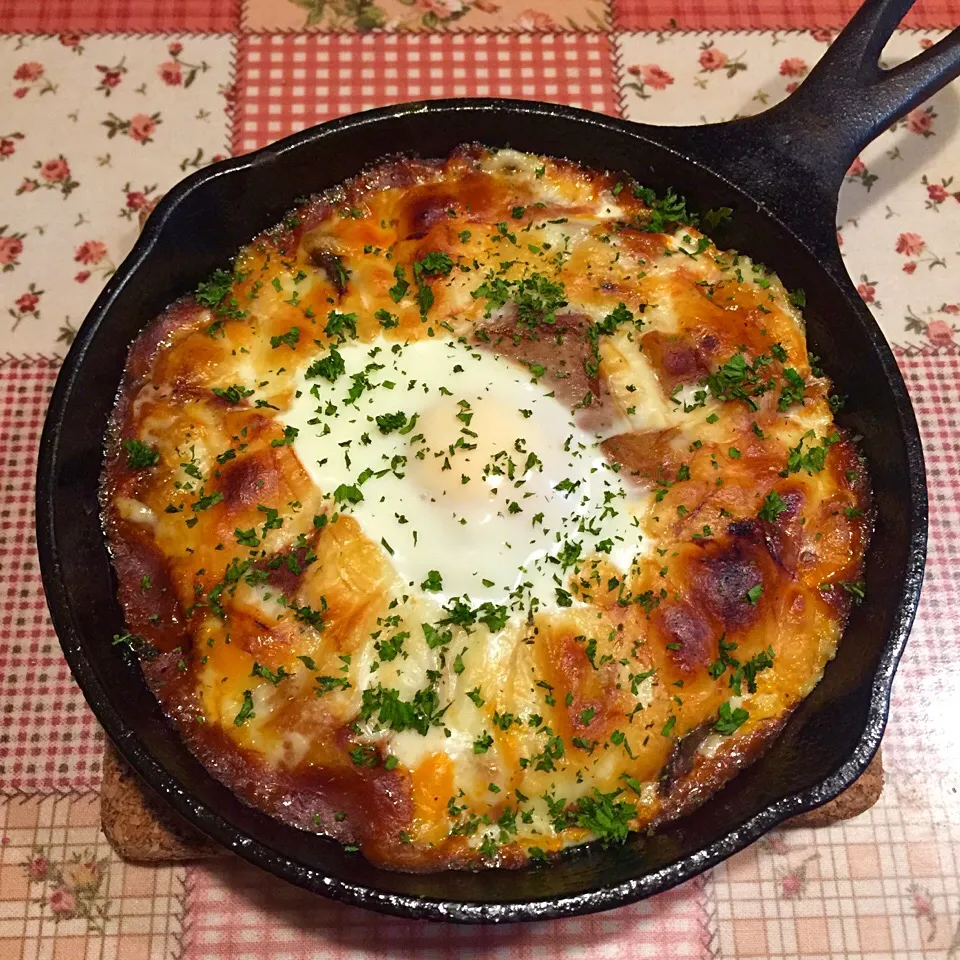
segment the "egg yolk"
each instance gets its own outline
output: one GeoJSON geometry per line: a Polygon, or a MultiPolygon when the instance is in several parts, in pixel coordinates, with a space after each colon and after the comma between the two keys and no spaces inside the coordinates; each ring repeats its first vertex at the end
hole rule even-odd
{"type": "Polygon", "coordinates": [[[525,439],[526,428],[524,419],[518,410],[501,404],[489,397],[469,402],[445,396],[423,411],[413,435],[421,434],[423,439],[413,441],[409,467],[411,476],[431,498],[449,502],[482,504],[491,500],[500,485],[512,475],[516,480],[522,478],[527,457],[525,439]]]}

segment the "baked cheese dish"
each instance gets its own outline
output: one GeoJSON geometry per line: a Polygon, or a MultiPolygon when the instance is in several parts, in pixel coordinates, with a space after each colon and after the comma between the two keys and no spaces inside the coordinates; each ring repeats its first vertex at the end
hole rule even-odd
{"type": "MultiPolygon", "coordinates": [[[[468,145],[443,160],[390,159],[327,194],[310,198],[150,324],[132,347],[109,435],[102,488],[104,522],[129,633],[115,639],[137,650],[146,680],[189,746],[212,773],[253,806],[303,830],[324,833],[386,867],[411,870],[524,865],[593,839],[609,845],[694,809],[767,746],[834,656],[850,607],[863,596],[862,567],[870,532],[870,484],[854,440],[833,423],[839,401],[805,344],[802,291],[788,292],[763,264],[715,246],[673,191],[661,197],[623,175],[586,169],[568,161],[468,145]]],[[[724,209],[704,215],[707,228],[731,213],[724,209]]]]}

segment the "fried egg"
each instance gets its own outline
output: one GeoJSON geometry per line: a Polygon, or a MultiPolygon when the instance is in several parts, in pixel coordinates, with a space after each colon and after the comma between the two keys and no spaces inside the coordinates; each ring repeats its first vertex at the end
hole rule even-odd
{"type": "Polygon", "coordinates": [[[566,582],[572,564],[592,554],[602,554],[619,573],[626,574],[644,549],[638,525],[649,496],[626,480],[598,449],[601,437],[583,429],[546,383],[512,361],[458,340],[427,340],[405,345],[383,341],[368,345],[353,341],[332,348],[324,361],[304,371],[300,392],[283,418],[296,431],[295,452],[314,482],[329,499],[330,511],[350,511],[368,537],[379,544],[410,589],[432,592],[441,602],[457,596],[509,605],[514,611],[572,605],[566,582]]]}

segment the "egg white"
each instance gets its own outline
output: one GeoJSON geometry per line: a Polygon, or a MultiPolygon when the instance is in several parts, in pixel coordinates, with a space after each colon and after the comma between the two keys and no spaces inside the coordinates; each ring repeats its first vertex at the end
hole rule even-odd
{"type": "Polygon", "coordinates": [[[397,572],[413,591],[427,590],[442,604],[455,597],[506,605],[515,612],[571,605],[564,595],[575,549],[582,559],[600,551],[619,572],[626,573],[645,549],[638,528],[649,496],[628,484],[601,454],[598,437],[579,428],[570,410],[554,397],[549,384],[514,362],[454,339],[406,343],[349,341],[336,347],[345,370],[333,380],[300,374],[298,394],[282,419],[298,431],[293,447],[309,475],[329,501],[329,511],[350,511],[368,537],[383,547],[397,572]]]}

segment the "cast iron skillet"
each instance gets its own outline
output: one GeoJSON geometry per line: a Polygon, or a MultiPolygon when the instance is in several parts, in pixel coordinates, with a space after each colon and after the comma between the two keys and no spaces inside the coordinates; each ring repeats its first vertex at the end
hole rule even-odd
{"type": "Polygon", "coordinates": [[[916,610],[926,554],[927,504],[921,442],[904,383],[883,336],[846,276],[835,239],[836,197],[846,169],[858,151],[888,125],[960,73],[960,29],[904,66],[880,70],[877,57],[911,0],[869,0],[790,100],[754,118],[692,128],[646,126],[557,105],[511,100],[449,100],[403,105],[339,119],[195,174],[173,189],[153,214],[141,238],[93,306],[60,370],[42,437],[37,487],[38,538],[44,585],[55,627],[72,671],[102,725],[130,765],[176,810],[220,843],[283,878],[333,898],[401,916],[474,922],[507,922],[587,913],[633,902],[690,878],[750,843],[783,819],[826,802],[850,784],[866,767],[878,746],[887,715],[892,678],[916,610]],[[635,837],[620,849],[587,848],[545,868],[478,873],[401,874],[378,869],[331,841],[292,829],[243,804],[193,759],[147,689],[135,660],[110,642],[124,628],[100,524],[97,494],[105,430],[130,342],[168,303],[225,263],[253,234],[281,219],[298,197],[335,185],[392,151],[441,157],[460,142],[473,141],[577,159],[589,166],[624,170],[658,191],[674,185],[698,210],[729,205],[733,221],[715,232],[717,243],[747,252],[777,270],[788,287],[806,290],[808,340],[841,393],[850,397],[842,422],[860,434],[875,485],[876,531],[866,570],[866,601],[856,609],[836,658],[765,757],[710,800],[700,811],[649,838],[635,837]]]}

